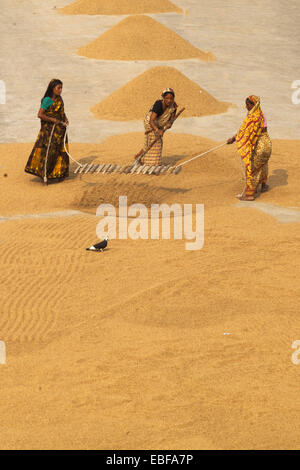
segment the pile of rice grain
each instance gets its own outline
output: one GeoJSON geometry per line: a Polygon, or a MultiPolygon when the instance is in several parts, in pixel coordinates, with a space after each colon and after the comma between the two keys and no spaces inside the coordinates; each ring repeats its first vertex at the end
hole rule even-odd
{"type": "Polygon", "coordinates": [[[173,67],[161,66],[151,68],[135,78],[91,108],[96,117],[103,120],[125,121],[143,119],[146,113],[160,96],[163,89],[170,87],[174,89],[176,95],[175,99],[178,105],[187,108],[181,117],[195,117],[222,113],[227,111],[230,103],[222,102],[217,100],[211,95],[194,82],[173,67]]]}
{"type": "Polygon", "coordinates": [[[58,10],[64,14],[75,14],[98,15],[122,15],[148,13],[161,13],[172,12],[181,13],[184,11],[168,0],[92,0],[79,0],[58,10]]]}
{"type": "Polygon", "coordinates": [[[192,45],[176,33],[170,29],[148,16],[142,15],[133,15],[125,18],[92,42],[78,50],[78,54],[89,58],[93,58],[105,60],[171,60],[191,58],[197,58],[208,61],[214,60],[213,54],[203,52],[192,45]]]}

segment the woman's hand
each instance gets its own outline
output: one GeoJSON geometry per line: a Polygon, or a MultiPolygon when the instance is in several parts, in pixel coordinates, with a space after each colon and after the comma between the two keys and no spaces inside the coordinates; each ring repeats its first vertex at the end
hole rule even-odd
{"type": "Polygon", "coordinates": [[[159,129],[155,130],[155,134],[158,138],[158,136],[162,137],[164,132],[162,129],[159,129]]]}
{"type": "Polygon", "coordinates": [[[235,136],[233,136],[233,137],[228,139],[227,142],[227,144],[233,144],[235,141],[235,136]]]}

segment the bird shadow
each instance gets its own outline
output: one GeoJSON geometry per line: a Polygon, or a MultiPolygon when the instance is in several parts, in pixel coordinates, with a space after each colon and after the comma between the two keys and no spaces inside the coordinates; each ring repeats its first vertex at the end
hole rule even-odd
{"type": "Polygon", "coordinates": [[[94,250],[85,250],[89,253],[101,253],[102,255],[106,252],[108,252],[112,249],[108,247],[107,246],[104,250],[103,248],[103,251],[97,250],[98,251],[94,250]]]}

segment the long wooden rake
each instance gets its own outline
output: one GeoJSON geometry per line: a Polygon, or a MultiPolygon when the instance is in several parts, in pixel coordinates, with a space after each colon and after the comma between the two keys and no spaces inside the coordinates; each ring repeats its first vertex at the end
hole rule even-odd
{"type": "MultiPolygon", "coordinates": [[[[78,165],[73,174],[85,174],[89,173],[98,174],[109,174],[114,173],[146,175],[153,175],[170,174],[177,175],[181,170],[181,165],[174,166],[168,165],[149,165],[141,163],[142,158],[145,156],[158,140],[163,137],[159,136],[149,145],[147,149],[139,153],[136,159],[130,164],[125,165],[121,166],[115,163],[111,164],[107,163],[108,164],[79,164],[77,161],[78,165]]],[[[177,112],[175,116],[171,121],[173,125],[173,123],[186,108],[183,108],[177,112]]],[[[166,126],[163,130],[163,134],[167,130],[166,126]]],[[[153,131],[147,131],[148,134],[153,131]]]]}

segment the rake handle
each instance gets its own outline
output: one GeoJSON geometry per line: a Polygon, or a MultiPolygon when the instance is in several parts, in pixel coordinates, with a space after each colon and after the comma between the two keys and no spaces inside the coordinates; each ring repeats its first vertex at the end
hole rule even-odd
{"type": "Polygon", "coordinates": [[[135,161],[134,163],[140,163],[141,160],[145,155],[152,147],[161,137],[162,136],[160,136],[156,138],[147,148],[135,161]]]}
{"type": "Polygon", "coordinates": [[[175,168],[177,168],[181,167],[187,163],[188,163],[196,159],[205,155],[222,147],[228,143],[226,142],[225,142],[221,144],[202,153],[193,157],[190,159],[182,163],[177,165],[175,168]]]}

